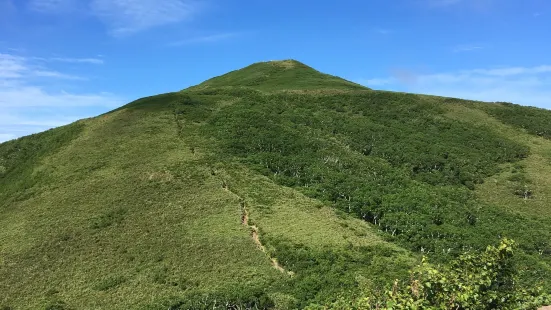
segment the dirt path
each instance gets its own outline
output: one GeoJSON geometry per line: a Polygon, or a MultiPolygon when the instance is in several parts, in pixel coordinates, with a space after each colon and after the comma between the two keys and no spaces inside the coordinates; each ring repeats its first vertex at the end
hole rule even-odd
{"type": "MultiPolygon", "coordinates": [[[[259,230],[257,226],[249,224],[249,213],[246,207],[246,203],[241,199],[240,203],[242,214],[242,224],[247,227],[251,230],[252,238],[257,247],[263,252],[267,254],[266,248],[264,246],[261,242],[259,236],[259,230]]],[[[271,262],[272,266],[281,272],[286,273],[291,276],[295,274],[290,271],[286,271],[278,262],[276,258],[272,257],[269,257],[271,262]]]]}
{"type": "Polygon", "coordinates": [[[226,182],[224,182],[223,185],[224,190],[228,191],[235,196],[239,198],[240,202],[240,206],[242,214],[241,217],[241,223],[250,229],[253,241],[258,248],[269,257],[271,262],[272,266],[281,272],[290,275],[288,276],[292,276],[295,274],[291,271],[286,271],[278,262],[276,258],[270,257],[267,252],[265,247],[260,240],[258,226],[249,224],[249,212],[246,205],[245,200],[229,189],[229,188],[226,182]]]}

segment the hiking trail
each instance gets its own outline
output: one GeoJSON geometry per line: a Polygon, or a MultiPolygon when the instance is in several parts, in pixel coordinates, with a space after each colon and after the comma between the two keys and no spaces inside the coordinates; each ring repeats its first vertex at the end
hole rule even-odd
{"type": "Polygon", "coordinates": [[[271,262],[272,266],[281,272],[286,274],[290,276],[294,276],[294,272],[285,270],[278,262],[276,258],[270,256],[265,247],[260,240],[258,226],[249,224],[249,212],[247,208],[245,200],[234,192],[230,190],[228,184],[224,180],[223,184],[223,188],[238,198],[240,202],[241,214],[241,221],[242,225],[248,227],[251,232],[252,239],[255,244],[261,251],[267,255],[271,262]]]}

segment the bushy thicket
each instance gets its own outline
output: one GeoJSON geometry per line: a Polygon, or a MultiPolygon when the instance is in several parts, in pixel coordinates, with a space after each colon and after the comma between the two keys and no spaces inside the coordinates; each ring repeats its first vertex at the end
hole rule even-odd
{"type": "Polygon", "coordinates": [[[378,287],[383,287],[390,279],[406,277],[412,262],[397,249],[385,244],[378,244],[369,246],[342,248],[313,249],[301,244],[296,244],[280,238],[263,238],[263,243],[268,244],[273,256],[278,258],[278,262],[286,268],[295,272],[293,278],[289,280],[287,287],[283,288],[283,292],[298,297],[293,306],[301,309],[312,302],[325,302],[337,294],[345,293],[351,295],[357,292],[363,281],[368,281],[378,287]]]}
{"type": "Polygon", "coordinates": [[[274,301],[268,296],[266,288],[241,286],[239,287],[229,288],[224,291],[207,293],[195,292],[197,293],[190,292],[185,295],[190,297],[182,298],[173,298],[160,302],[159,307],[150,307],[154,309],[185,310],[191,309],[198,310],[224,310],[228,309],[243,310],[253,309],[257,310],[262,309],[273,309],[274,305],[274,301]]]}
{"type": "Polygon", "coordinates": [[[519,128],[525,129],[528,133],[546,138],[547,139],[551,139],[551,111],[539,108],[522,106],[515,104],[503,102],[498,102],[500,103],[479,105],[479,107],[504,123],[512,125],[519,128]]]}
{"type": "MultiPolygon", "coordinates": [[[[442,107],[415,95],[365,91],[356,93],[335,95],[264,94],[250,90],[244,93],[235,104],[226,107],[208,119],[203,133],[217,138],[216,148],[221,159],[235,156],[280,184],[296,188],[309,196],[329,203],[342,210],[372,223],[386,233],[387,238],[417,252],[426,253],[438,261],[445,261],[469,249],[484,249],[489,242],[496,241],[502,236],[511,236],[518,240],[523,250],[537,259],[550,260],[539,254],[550,250],[551,233],[545,228],[550,224],[540,220],[504,212],[499,208],[485,205],[476,199],[472,189],[485,178],[498,172],[500,164],[519,161],[529,154],[527,147],[492,132],[444,117],[442,107]],[[531,227],[522,231],[517,227],[531,227]]],[[[530,273],[530,281],[544,277],[544,271],[530,273]]],[[[217,96],[233,96],[224,89],[217,89],[217,96]]]]}
{"type": "Polygon", "coordinates": [[[551,296],[543,292],[541,287],[535,282],[530,288],[521,287],[518,280],[518,271],[512,258],[516,246],[512,240],[502,239],[498,246],[488,246],[483,253],[465,253],[449,265],[434,267],[424,257],[421,264],[412,271],[410,279],[405,283],[398,280],[386,291],[379,295],[367,288],[360,295],[353,298],[340,296],[333,302],[326,305],[313,304],[306,308],[310,310],[334,310],[400,309],[534,309],[551,302],[551,296]]]}

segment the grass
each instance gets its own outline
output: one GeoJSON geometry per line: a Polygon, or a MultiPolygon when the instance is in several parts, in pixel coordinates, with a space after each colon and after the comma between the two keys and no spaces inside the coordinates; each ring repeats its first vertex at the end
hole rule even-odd
{"type": "Polygon", "coordinates": [[[324,74],[293,60],[253,64],[183,91],[143,98],[111,112],[43,133],[0,144],[0,253],[0,307],[19,309],[154,309],[221,308],[221,300],[246,307],[289,309],[327,301],[340,294],[352,294],[363,285],[382,287],[406,276],[421,254],[431,255],[436,262],[445,263],[465,249],[483,249],[504,234],[519,241],[525,282],[548,281],[551,259],[549,213],[551,142],[539,134],[545,132],[545,116],[531,110],[524,121],[538,117],[537,129],[512,121],[510,107],[446,98],[376,91],[324,74]],[[265,254],[254,242],[250,228],[241,223],[243,203],[249,212],[249,225],[256,226],[265,254]],[[516,192],[520,186],[530,186],[530,199],[520,198],[516,192]],[[275,259],[290,275],[274,268],[270,259],[275,259]]]}
{"type": "Polygon", "coordinates": [[[532,134],[528,131],[521,130],[506,123],[503,123],[487,114],[485,106],[479,103],[470,107],[460,104],[449,105],[450,112],[449,116],[480,126],[486,130],[491,130],[522,143],[530,149],[530,156],[516,164],[507,164],[502,167],[502,172],[488,178],[486,182],[477,186],[477,192],[483,200],[491,204],[496,205],[512,213],[521,213],[527,216],[533,216],[545,221],[551,214],[551,208],[548,203],[551,196],[551,181],[548,177],[551,173],[551,140],[532,134]],[[523,199],[514,193],[516,188],[524,182],[534,194],[529,199],[523,199]]]}
{"type": "Polygon", "coordinates": [[[176,136],[171,115],[137,113],[131,116],[122,111],[87,122],[81,135],[53,156],[44,158],[34,172],[47,171],[56,182],[43,184],[39,194],[23,201],[2,207],[1,225],[4,229],[0,232],[2,265],[0,269],[2,303],[22,308],[41,308],[45,304],[44,291],[57,289],[59,298],[69,306],[82,308],[134,308],[155,304],[154,300],[183,295],[189,290],[214,291],[231,283],[257,285],[270,283],[282,277],[272,269],[263,254],[257,251],[246,230],[240,225],[238,201],[227,194],[200,163],[200,154],[192,154],[176,136]],[[151,124],[155,124],[156,134],[143,134],[151,124]],[[165,280],[159,283],[158,270],[166,270],[165,280]],[[173,178],[155,177],[156,173],[166,174],[168,170],[173,178]],[[135,140],[125,136],[139,131],[135,140]],[[114,130],[120,134],[109,135],[114,130]]]}
{"type": "MultiPolygon", "coordinates": [[[[172,111],[128,108],[78,123],[81,131],[55,150],[29,163],[25,157],[15,164],[26,164],[29,185],[25,184],[31,194],[24,199],[12,200],[9,191],[1,203],[0,259],[0,304],[16,308],[47,308],[51,304],[71,308],[129,308],[158,309],[207,294],[219,294],[231,299],[240,291],[250,292],[259,287],[266,295],[279,293],[280,299],[300,299],[284,288],[293,280],[273,268],[268,257],[256,248],[247,228],[240,224],[239,199],[222,189],[221,172],[212,174],[213,167],[236,174],[240,181],[227,180],[251,203],[252,218],[262,230],[262,237],[284,238],[315,248],[347,245],[346,238],[350,238],[357,245],[385,243],[360,220],[342,219],[326,208],[313,207],[321,204],[306,198],[290,189],[283,188],[243,167],[239,168],[209,159],[208,140],[195,135],[197,124],[185,124],[188,136],[179,136],[172,111]],[[274,201],[263,201],[257,208],[256,196],[274,197],[274,201]],[[48,182],[33,179],[47,175],[48,182]],[[270,216],[264,212],[265,208],[271,208],[270,216]],[[296,229],[285,230],[286,224],[296,229]],[[338,235],[331,233],[332,229],[338,230],[338,235]],[[341,226],[345,221],[350,228],[341,226]]],[[[51,133],[15,140],[16,145],[51,133]]],[[[361,267],[356,272],[366,271],[369,267],[361,267]]]]}
{"type": "Polygon", "coordinates": [[[250,87],[259,91],[296,90],[368,90],[368,88],[331,75],[321,73],[312,68],[293,60],[286,60],[282,61],[275,61],[256,63],[240,70],[230,72],[226,74],[206,81],[190,89],[198,89],[222,87],[250,87]]]}

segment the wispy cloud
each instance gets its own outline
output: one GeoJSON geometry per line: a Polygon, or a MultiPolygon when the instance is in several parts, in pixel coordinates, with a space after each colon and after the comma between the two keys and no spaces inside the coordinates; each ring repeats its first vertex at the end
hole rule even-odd
{"type": "Polygon", "coordinates": [[[444,9],[456,9],[460,8],[482,12],[485,12],[494,7],[498,2],[495,0],[424,0],[426,5],[430,8],[439,9],[437,8],[444,9]]]}
{"type": "MultiPolygon", "coordinates": [[[[152,28],[189,21],[206,8],[206,1],[200,0],[29,0],[26,7],[29,11],[45,14],[64,14],[68,13],[75,14],[79,16],[92,16],[99,19],[105,25],[111,35],[118,36],[129,35],[152,28]]],[[[3,2],[10,3],[14,0],[0,0],[0,10],[3,2]]]]}
{"type": "Polygon", "coordinates": [[[393,31],[389,29],[385,28],[375,27],[377,28],[373,28],[373,31],[378,34],[385,35],[391,34],[393,31]]]}
{"type": "Polygon", "coordinates": [[[416,74],[410,71],[407,76],[394,74],[390,77],[366,79],[359,82],[368,86],[390,90],[396,90],[461,98],[486,101],[504,101],[547,108],[551,108],[551,65],[541,65],[532,67],[511,67],[487,68],[428,74],[416,74]]]}
{"type": "Polygon", "coordinates": [[[0,54],[0,79],[13,79],[21,77],[23,73],[28,70],[27,66],[25,65],[24,60],[20,57],[7,54],[0,54]]]}
{"type": "Polygon", "coordinates": [[[16,135],[12,134],[4,134],[0,133],[0,143],[3,142],[17,138],[16,137],[16,135]]]}
{"type": "Polygon", "coordinates": [[[462,2],[464,2],[464,0],[427,0],[426,2],[429,6],[436,7],[444,7],[458,4],[462,2]]]}
{"type": "Polygon", "coordinates": [[[0,0],[0,17],[5,16],[3,15],[8,16],[9,14],[13,14],[16,10],[16,7],[12,0],[0,0]]]}
{"type": "Polygon", "coordinates": [[[20,56],[8,54],[0,54],[0,81],[6,82],[23,79],[28,79],[38,77],[55,78],[60,79],[81,80],[85,78],[77,76],[63,73],[53,70],[45,69],[41,65],[33,63],[30,59],[20,56]]]}
{"type": "Polygon", "coordinates": [[[7,108],[22,108],[39,107],[56,108],[79,107],[97,107],[114,108],[121,104],[121,100],[113,95],[108,93],[90,94],[75,94],[66,92],[62,90],[58,91],[48,91],[38,86],[20,86],[15,88],[0,88],[0,107],[7,108]]]}
{"type": "Polygon", "coordinates": [[[74,76],[43,65],[36,57],[26,57],[9,54],[0,54],[0,140],[5,140],[40,131],[53,127],[63,125],[84,117],[90,116],[91,110],[107,110],[122,104],[122,100],[113,94],[105,93],[82,93],[68,92],[59,87],[55,81],[61,79],[65,80],[64,85],[68,82],[82,80],[83,78],[74,76]]]}
{"type": "Polygon", "coordinates": [[[169,46],[178,46],[194,44],[205,43],[213,43],[227,40],[241,36],[244,33],[234,32],[230,32],[228,33],[224,33],[214,34],[203,36],[194,37],[187,39],[172,42],[167,45],[169,46]]]}
{"type": "Polygon", "coordinates": [[[117,35],[131,34],[143,30],[164,25],[177,23],[191,19],[201,10],[202,6],[199,2],[192,0],[165,0],[161,1],[155,0],[92,0],[91,5],[92,12],[100,18],[110,29],[112,34],[117,35]]]}
{"type": "Polygon", "coordinates": [[[508,67],[488,69],[477,69],[471,70],[461,71],[461,73],[470,75],[472,74],[485,75],[505,77],[505,76],[526,75],[534,75],[547,73],[551,73],[551,65],[539,65],[541,66],[529,67],[508,67]]]}
{"type": "Polygon", "coordinates": [[[28,8],[33,11],[43,13],[53,14],[57,14],[66,13],[76,9],[79,4],[79,2],[75,0],[32,0],[28,2],[28,8]]]}
{"type": "Polygon", "coordinates": [[[464,52],[470,52],[478,50],[484,49],[484,46],[480,44],[466,44],[462,45],[454,46],[453,51],[457,53],[464,52]]]}
{"type": "Polygon", "coordinates": [[[25,49],[23,48],[8,47],[7,49],[6,47],[6,50],[11,52],[20,53],[25,52],[25,49]]]}
{"type": "Polygon", "coordinates": [[[47,59],[49,60],[59,62],[74,63],[78,63],[95,64],[99,65],[104,64],[104,60],[103,59],[95,58],[66,58],[54,57],[54,58],[47,59]]]}
{"type": "MultiPolygon", "coordinates": [[[[104,64],[104,60],[100,58],[81,58],[59,57],[49,57],[51,58],[43,57],[32,57],[32,60],[40,61],[45,62],[59,62],[66,63],[87,64],[100,65],[104,64]]],[[[13,51],[17,52],[17,49],[13,51]]]]}
{"type": "Polygon", "coordinates": [[[362,79],[358,81],[361,84],[365,85],[369,87],[379,87],[389,85],[395,84],[393,83],[397,82],[393,79],[389,78],[373,78],[371,79],[362,79]]]}

